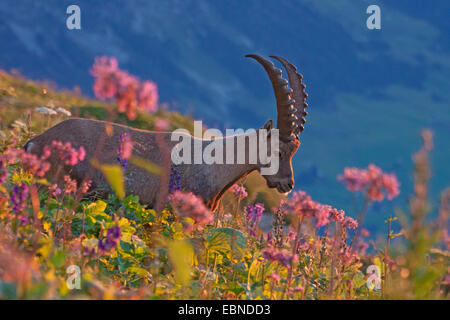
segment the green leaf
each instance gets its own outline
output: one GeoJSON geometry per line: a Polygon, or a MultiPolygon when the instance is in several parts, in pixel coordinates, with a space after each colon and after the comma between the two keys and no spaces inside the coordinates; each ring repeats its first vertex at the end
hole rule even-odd
{"type": "Polygon", "coordinates": [[[364,274],[362,272],[358,272],[354,275],[353,280],[353,287],[355,288],[359,288],[366,284],[366,280],[364,274]]]}
{"type": "Polygon", "coordinates": [[[101,200],[97,200],[96,202],[93,202],[88,205],[85,207],[86,213],[87,214],[94,215],[98,213],[103,213],[105,210],[107,206],[106,202],[105,202],[101,200]]]}
{"type": "Polygon", "coordinates": [[[241,260],[243,257],[244,252],[247,246],[247,240],[242,232],[238,230],[228,227],[220,228],[211,229],[208,233],[206,237],[207,242],[206,246],[210,253],[218,253],[226,256],[230,259],[241,260]]]}
{"type": "Polygon", "coordinates": [[[254,280],[255,279],[259,278],[262,270],[262,264],[263,262],[258,259],[254,259],[249,269],[249,281],[252,276],[254,280]]]}
{"type": "Polygon", "coordinates": [[[134,274],[138,275],[143,278],[151,278],[151,276],[149,272],[145,269],[140,267],[134,266],[127,268],[126,272],[130,274],[134,274]]]}
{"type": "Polygon", "coordinates": [[[56,251],[54,255],[51,257],[51,261],[53,265],[57,268],[58,268],[64,265],[65,259],[65,255],[63,251],[56,251]]]}
{"type": "Polygon", "coordinates": [[[96,219],[94,217],[90,216],[86,216],[85,221],[89,227],[93,227],[96,223],[96,219]]]}

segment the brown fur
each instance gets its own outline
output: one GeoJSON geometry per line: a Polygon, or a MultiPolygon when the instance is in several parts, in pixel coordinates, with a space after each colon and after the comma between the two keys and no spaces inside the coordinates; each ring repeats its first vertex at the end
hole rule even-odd
{"type": "MultiPolygon", "coordinates": [[[[170,151],[179,142],[170,140],[171,133],[140,130],[117,124],[94,120],[73,118],[62,122],[30,140],[26,147],[29,152],[40,155],[45,145],[50,145],[53,140],[71,143],[76,148],[83,146],[86,151],[86,159],[73,167],[60,166],[60,161],[54,157],[49,158],[52,168],[48,175],[50,180],[55,178],[56,170],[60,167],[59,178],[67,173],[80,182],[88,175],[92,182],[92,189],[103,191],[98,194],[105,195],[110,192],[104,176],[100,171],[92,167],[91,162],[97,152],[97,158],[100,163],[117,164],[117,155],[116,151],[119,146],[119,134],[127,133],[134,143],[133,150],[133,155],[138,156],[158,165],[164,167],[162,148],[170,151]],[[112,130],[112,135],[108,136],[105,131],[108,125],[112,130]],[[98,145],[103,144],[100,151],[98,145]]],[[[181,176],[181,186],[183,190],[190,191],[202,197],[207,205],[212,209],[216,208],[220,199],[228,188],[251,172],[261,168],[261,164],[248,164],[249,155],[246,147],[246,164],[181,164],[176,167],[181,176]]],[[[161,191],[161,176],[152,174],[141,168],[129,163],[126,172],[126,193],[138,195],[142,203],[154,206],[161,191]]],[[[289,161],[284,164],[285,169],[280,162],[280,171],[293,181],[290,163],[292,151],[289,147],[285,156],[289,161]]],[[[265,176],[269,186],[278,187],[283,178],[274,176],[265,176]]],[[[209,144],[212,140],[202,140],[203,146],[209,144]]],[[[224,144],[226,139],[237,139],[237,136],[224,138],[224,144]]],[[[226,149],[224,145],[224,160],[226,156],[226,149]]],[[[235,148],[235,159],[237,154],[236,143],[235,148]]]]}

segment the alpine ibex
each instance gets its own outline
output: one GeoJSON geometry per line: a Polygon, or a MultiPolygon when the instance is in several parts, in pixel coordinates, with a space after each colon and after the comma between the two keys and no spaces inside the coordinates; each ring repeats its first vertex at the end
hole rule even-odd
{"type": "MultiPolygon", "coordinates": [[[[72,118],[58,124],[30,140],[25,146],[26,151],[40,155],[44,146],[55,140],[70,142],[73,147],[84,146],[87,158],[73,167],[65,168],[64,172],[80,182],[88,175],[92,182],[92,189],[104,189],[107,183],[102,173],[92,167],[92,159],[97,159],[99,163],[116,163],[117,157],[116,151],[119,145],[119,137],[127,133],[133,142],[133,154],[161,166],[168,165],[172,170],[165,170],[165,176],[155,175],[132,163],[127,166],[125,187],[126,193],[138,195],[142,203],[154,207],[161,198],[167,199],[168,189],[168,174],[175,169],[180,177],[181,190],[190,191],[202,198],[213,211],[226,190],[239,180],[254,170],[260,170],[268,164],[250,163],[250,148],[246,145],[245,157],[246,161],[242,164],[217,164],[172,164],[163,149],[170,150],[178,143],[171,140],[171,133],[140,130],[117,124],[94,120],[72,118]],[[104,134],[108,127],[109,135],[104,134]],[[99,153],[99,142],[102,146],[99,153]]],[[[287,72],[289,82],[282,77],[282,71],[275,67],[273,63],[257,55],[246,55],[262,65],[268,74],[274,90],[277,107],[277,126],[279,137],[279,153],[277,149],[279,168],[278,173],[263,176],[266,180],[268,187],[275,188],[281,193],[290,192],[294,186],[294,179],[291,160],[300,145],[299,136],[304,127],[307,105],[305,101],[307,97],[301,75],[296,72],[296,67],[282,57],[271,56],[282,64],[287,72]]],[[[240,135],[222,137],[224,144],[232,138],[235,143],[240,135]]],[[[272,127],[272,120],[268,120],[262,128],[270,131],[272,127]]],[[[209,145],[213,140],[200,140],[203,147],[209,145]]],[[[269,146],[273,135],[268,134],[266,138],[269,146]]],[[[198,139],[189,136],[193,140],[198,139]]],[[[52,163],[59,160],[54,159],[52,163]]]]}

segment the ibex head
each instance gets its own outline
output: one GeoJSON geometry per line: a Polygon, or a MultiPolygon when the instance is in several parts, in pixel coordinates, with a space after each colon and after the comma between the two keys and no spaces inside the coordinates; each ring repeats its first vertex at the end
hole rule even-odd
{"type": "MultiPolygon", "coordinates": [[[[292,167],[292,157],[300,146],[299,135],[304,130],[305,117],[307,113],[305,110],[307,106],[306,101],[307,95],[305,92],[305,86],[302,82],[302,76],[296,72],[296,67],[282,57],[270,56],[279,61],[285,68],[288,76],[289,82],[282,77],[282,71],[274,66],[274,64],[258,55],[250,54],[245,56],[254,59],[260,63],[266,71],[273,86],[277,107],[277,128],[279,131],[279,169],[277,173],[273,175],[264,175],[268,186],[271,188],[275,188],[282,193],[290,192],[294,186],[294,177],[292,167]]],[[[270,119],[263,128],[270,129],[272,121],[270,119]]]]}

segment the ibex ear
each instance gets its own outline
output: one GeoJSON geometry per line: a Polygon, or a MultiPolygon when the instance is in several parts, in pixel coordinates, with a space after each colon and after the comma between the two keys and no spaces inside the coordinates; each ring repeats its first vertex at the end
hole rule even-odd
{"type": "Polygon", "coordinates": [[[273,128],[273,121],[271,120],[267,120],[263,127],[261,128],[267,130],[267,137],[270,137],[272,128],[273,128]]]}

